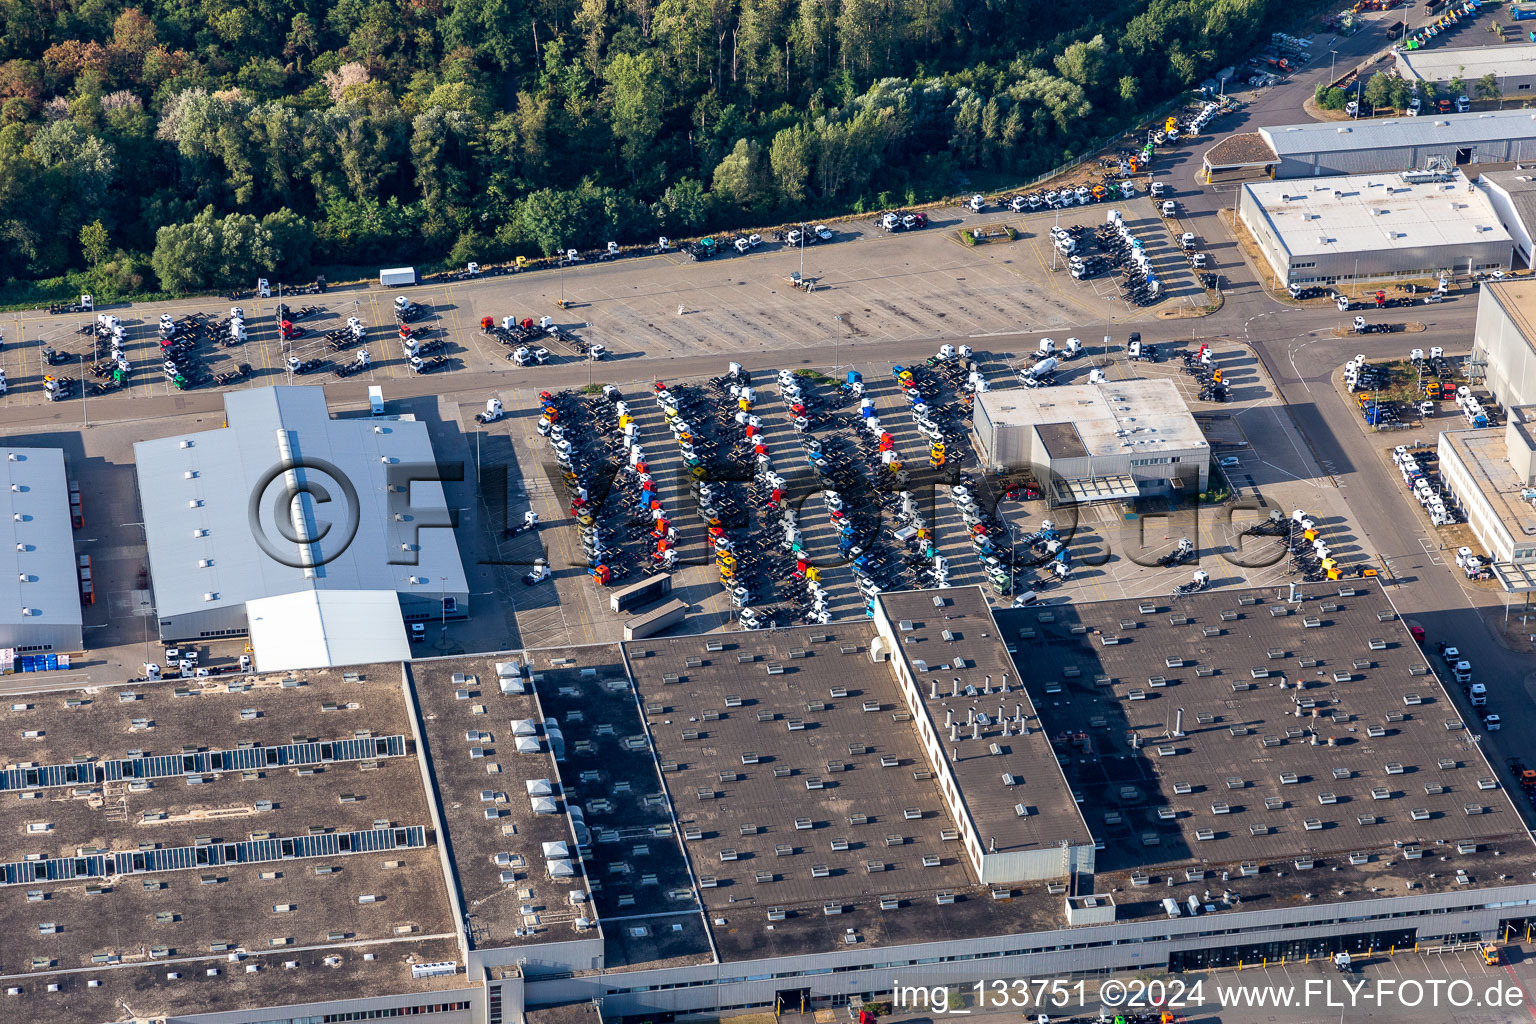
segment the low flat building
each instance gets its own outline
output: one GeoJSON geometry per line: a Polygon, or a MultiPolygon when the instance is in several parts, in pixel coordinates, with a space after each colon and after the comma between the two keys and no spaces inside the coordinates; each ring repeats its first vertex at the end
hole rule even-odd
{"type": "Polygon", "coordinates": [[[1479,429],[1442,432],[1439,439],[1438,452],[1442,480],[1466,515],[1467,522],[1493,562],[1516,564],[1536,563],[1536,435],[1532,435],[1536,406],[1510,407],[1505,429],[1479,429]]]}
{"type": "MultiPolygon", "coordinates": [[[[1229,145],[1225,138],[1205,153],[1204,169],[1207,176],[1236,171],[1267,173],[1277,180],[1325,176],[1391,172],[1426,168],[1432,161],[1446,167],[1516,162],[1536,155],[1536,120],[1526,108],[1459,114],[1445,114],[1361,120],[1313,122],[1266,127],[1231,137],[1243,140],[1229,145]]],[[[1491,46],[1485,52],[1496,55],[1507,51],[1491,46]]]]}
{"type": "Polygon", "coordinates": [[[979,458],[989,471],[1009,472],[1027,469],[1034,474],[1053,505],[1134,499],[1179,491],[1201,492],[1209,485],[1210,446],[1172,380],[1119,380],[1098,385],[1077,385],[985,392],[975,401],[975,435],[979,458]]]}
{"type": "Polygon", "coordinates": [[[1453,80],[1461,80],[1463,95],[1469,95],[1479,79],[1491,74],[1497,78],[1501,92],[1505,97],[1516,98],[1536,88],[1536,44],[1501,45],[1412,49],[1398,48],[1393,51],[1398,76],[1411,84],[1417,84],[1432,94],[1436,91],[1444,92],[1453,80]]]}
{"type": "MultiPolygon", "coordinates": [[[[251,633],[249,603],[296,594],[328,594],[325,599],[283,606],[289,616],[310,613],[304,636],[329,630],[334,642],[301,645],[312,664],[341,664],[332,651],[368,649],[371,616],[339,614],[338,605],[350,593],[371,610],[392,617],[389,636],[401,629],[401,623],[464,617],[468,610],[468,585],[449,515],[426,424],[407,417],[332,418],[322,388],[281,386],[226,393],[224,428],[140,442],[134,448],[160,637],[167,641],[214,639],[251,633]],[[381,609],[367,594],[395,593],[398,607],[381,609]],[[348,638],[333,635],[344,626],[352,631],[348,638]]],[[[257,658],[282,659],[292,666],[293,651],[257,652],[257,658]]],[[[266,637],[281,644],[281,633],[268,630],[266,637]]]]}
{"type": "Polygon", "coordinates": [[[1318,285],[1471,274],[1512,267],[1514,246],[1485,192],[1472,187],[1460,173],[1410,173],[1357,175],[1297,183],[1275,181],[1244,184],[1238,214],[1278,279],[1285,284],[1318,285]]]}
{"type": "Polygon", "coordinates": [[[82,602],[79,571],[74,545],[69,491],[63,451],[59,449],[0,447],[0,483],[4,496],[4,536],[0,546],[0,586],[4,591],[0,613],[0,646],[21,654],[81,651],[83,644],[82,602]]]}

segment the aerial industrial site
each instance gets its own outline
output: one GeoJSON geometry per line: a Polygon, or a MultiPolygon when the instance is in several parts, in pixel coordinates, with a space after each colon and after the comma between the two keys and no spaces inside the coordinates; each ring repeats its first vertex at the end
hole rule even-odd
{"type": "MultiPolygon", "coordinates": [[[[763,224],[772,205],[715,201],[708,228],[555,246],[292,274],[278,257],[241,282],[175,276],[156,245],[161,293],[12,303],[0,317],[0,448],[5,484],[0,723],[0,1012],[16,1023],[288,1024],[420,1016],[448,1024],[751,1024],[930,1023],[944,1014],[1108,1021],[1331,1021],[1335,1004],[1263,1012],[1194,987],[1443,978],[1514,993],[1468,1011],[1383,1002],[1378,1019],[1514,1021],[1530,1014],[1536,764],[1522,742],[1535,729],[1536,287],[1530,275],[1536,216],[1528,4],[1371,2],[1277,30],[1050,172],[955,170],[942,196],[827,206],[816,218],[763,224]],[[1055,1003],[986,1000],[1047,978],[1055,1003]]],[[[720,160],[711,197],[756,174],[793,186],[779,141],[720,160]]],[[[378,69],[325,72],[337,97],[385,84],[378,69]]]]}

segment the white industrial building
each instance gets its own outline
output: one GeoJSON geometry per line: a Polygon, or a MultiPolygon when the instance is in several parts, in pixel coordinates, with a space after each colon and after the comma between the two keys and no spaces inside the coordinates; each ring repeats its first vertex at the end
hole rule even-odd
{"type": "MultiPolygon", "coordinates": [[[[1208,175],[1229,172],[1264,173],[1278,179],[1387,172],[1426,168],[1433,161],[1447,167],[1512,162],[1536,158],[1536,112],[1524,109],[1364,120],[1315,122],[1268,127],[1228,137],[1206,151],[1203,168],[1208,175]]],[[[1488,53],[1503,54],[1505,50],[1489,47],[1488,53]]]]}
{"type": "Polygon", "coordinates": [[[273,387],[227,393],[225,399],[227,427],[148,441],[134,445],[160,638],[169,642],[249,635],[261,668],[333,665],[402,654],[403,623],[463,617],[468,611],[467,580],[449,517],[426,425],[409,417],[331,418],[320,387],[273,387]]]}
{"type": "Polygon", "coordinates": [[[1435,48],[1395,51],[1395,64],[1398,75],[1407,82],[1425,87],[1426,91],[1445,91],[1453,80],[1461,80],[1463,95],[1468,94],[1478,80],[1491,73],[1498,78],[1502,94],[1507,97],[1518,97],[1520,93],[1530,93],[1536,83],[1536,44],[1435,48]]]}
{"type": "Polygon", "coordinates": [[[1197,492],[1206,490],[1209,478],[1210,447],[1172,380],[1130,380],[1092,384],[985,392],[975,403],[975,433],[980,460],[990,471],[1005,472],[1029,469],[1046,490],[1049,501],[1055,505],[1131,499],[1176,491],[1197,492]]]}
{"type": "Polygon", "coordinates": [[[1479,300],[1471,361],[1474,375],[1480,374],[1493,398],[1507,411],[1505,428],[1451,431],[1440,434],[1438,450],[1442,479],[1466,516],[1468,524],[1494,564],[1495,574],[1511,589],[1527,589],[1525,584],[1511,584],[1529,572],[1515,567],[1536,567],[1536,435],[1531,427],[1536,420],[1536,333],[1529,315],[1536,310],[1536,280],[1485,282],[1479,300]]]}
{"type": "Polygon", "coordinates": [[[1484,283],[1479,298],[1473,340],[1472,361],[1482,374],[1487,389],[1498,404],[1506,408],[1536,404],[1536,319],[1536,280],[1524,279],[1484,283]]]}
{"type": "Polygon", "coordinates": [[[250,643],[255,655],[255,669],[261,673],[327,666],[358,665],[381,658],[405,662],[412,657],[396,591],[390,590],[357,591],[309,590],[247,601],[246,606],[250,643]]]}
{"type": "Polygon", "coordinates": [[[1449,173],[1413,172],[1356,175],[1301,182],[1270,181],[1249,183],[1242,187],[1239,214],[1278,279],[1285,284],[1333,284],[1343,281],[1372,281],[1433,277],[1448,273],[1464,275],[1512,267],[1514,245],[1484,190],[1474,188],[1458,170],[1449,173]]]}
{"type": "Polygon", "coordinates": [[[1,449],[6,506],[4,543],[0,545],[0,588],[6,593],[0,615],[0,646],[21,654],[78,651],[82,649],[82,603],[63,450],[19,447],[1,449]]]}
{"type": "Polygon", "coordinates": [[[1468,523],[1494,563],[1536,563],[1536,440],[1531,431],[1531,420],[1536,418],[1536,407],[1520,406],[1510,409],[1505,430],[1483,429],[1444,432],[1439,436],[1438,453],[1442,479],[1466,515],[1468,523]]]}
{"type": "Polygon", "coordinates": [[[1536,177],[1530,170],[1518,167],[1512,170],[1486,171],[1478,175],[1474,183],[1485,192],[1497,215],[1500,223],[1513,238],[1517,258],[1527,266],[1531,266],[1533,249],[1533,232],[1536,228],[1536,177]]]}

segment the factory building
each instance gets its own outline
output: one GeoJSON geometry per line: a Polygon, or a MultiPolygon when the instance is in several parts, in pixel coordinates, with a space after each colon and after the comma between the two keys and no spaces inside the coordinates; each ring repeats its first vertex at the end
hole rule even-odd
{"type": "Polygon", "coordinates": [[[15,655],[80,651],[83,647],[82,610],[79,570],[74,546],[70,494],[62,449],[0,448],[0,479],[5,495],[4,537],[0,547],[0,587],[7,593],[0,615],[0,649],[8,649],[15,655]]]}
{"type": "Polygon", "coordinates": [[[1479,295],[1471,359],[1473,367],[1483,376],[1485,386],[1495,400],[1505,408],[1536,405],[1536,300],[1536,280],[1524,278],[1517,280],[1484,282],[1479,295]]]}
{"type": "Polygon", "coordinates": [[[1517,406],[1508,410],[1508,419],[1503,430],[1488,428],[1441,432],[1437,446],[1442,480],[1466,515],[1467,522],[1495,565],[1536,563],[1536,438],[1532,431],[1532,422],[1536,417],[1536,406],[1517,406]]]}
{"type": "Polygon", "coordinates": [[[1536,247],[1533,243],[1533,234],[1536,230],[1536,178],[1529,169],[1517,168],[1512,170],[1486,171],[1478,175],[1474,184],[1485,192],[1501,224],[1513,239],[1518,261],[1528,267],[1532,265],[1532,254],[1536,247]]]}
{"type": "Polygon", "coordinates": [[[1482,77],[1491,74],[1497,78],[1501,93],[1508,98],[1520,98],[1522,94],[1529,95],[1536,86],[1536,44],[1523,43],[1516,45],[1431,48],[1411,50],[1400,48],[1393,51],[1397,74],[1405,81],[1418,86],[1429,96],[1450,91],[1452,81],[1460,80],[1461,95],[1467,95],[1482,77]]]}
{"type": "MultiPolygon", "coordinates": [[[[1332,121],[1268,127],[1227,137],[1205,153],[1204,170],[1208,177],[1234,173],[1265,174],[1277,180],[1424,169],[1433,162],[1449,167],[1536,159],[1536,112],[1525,108],[1471,113],[1441,114],[1341,122],[1332,121]]],[[[1487,53],[1502,54],[1504,50],[1489,48],[1487,53]]]]}
{"type": "Polygon", "coordinates": [[[1238,215],[1282,284],[1312,285],[1469,275],[1512,267],[1514,244],[1484,191],[1471,186],[1459,171],[1367,174],[1297,182],[1258,182],[1242,185],[1238,215]]]}
{"type": "Polygon", "coordinates": [[[1492,561],[1495,575],[1508,590],[1529,591],[1532,582],[1530,574],[1536,567],[1536,428],[1536,333],[1529,316],[1536,307],[1536,280],[1486,281],[1479,297],[1471,360],[1473,375],[1480,374],[1491,396],[1506,410],[1504,427],[1447,431],[1439,434],[1438,453],[1442,480],[1466,516],[1467,523],[1492,561]]]}
{"type": "MultiPolygon", "coordinates": [[[[1028,608],[993,612],[978,587],[879,595],[873,620],[258,676],[236,692],[166,681],[96,690],[74,710],[69,734],[44,732],[27,748],[31,764],[0,770],[0,793],[120,789],[128,805],[50,800],[48,844],[27,833],[39,800],[0,799],[0,904],[16,947],[4,997],[13,1024],[121,1019],[123,1005],[171,1024],[243,1024],[420,1017],[430,1024],[593,1024],[774,1006],[823,1011],[917,986],[1106,971],[1187,971],[1494,938],[1527,919],[1536,847],[1466,724],[1434,711],[1451,705],[1440,679],[1374,582],[1028,608]],[[249,777],[262,777],[260,831],[193,813],[235,801],[249,777]],[[123,703],[154,726],[172,757],[139,750],[123,729],[123,703]],[[141,813],[157,820],[154,849],[142,843],[141,813]]],[[[36,729],[37,703],[16,699],[0,709],[0,730],[36,729]]]]}
{"type": "Polygon", "coordinates": [[[168,642],[247,635],[272,642],[255,647],[257,665],[293,667],[296,655],[314,665],[338,664],[377,643],[373,658],[402,656],[405,624],[467,615],[467,581],[455,539],[426,424],[407,417],[331,418],[320,387],[269,387],[225,394],[226,427],[142,442],[134,447],[160,637],[168,642]],[[348,612],[344,606],[352,599],[371,613],[348,612]],[[252,615],[259,609],[263,629],[253,628],[252,615]]]}
{"type": "Polygon", "coordinates": [[[978,455],[990,472],[1029,470],[1043,486],[1052,505],[1118,500],[1206,490],[1209,479],[1210,447],[1172,380],[1131,380],[1092,384],[985,392],[975,401],[975,433],[978,455]]]}

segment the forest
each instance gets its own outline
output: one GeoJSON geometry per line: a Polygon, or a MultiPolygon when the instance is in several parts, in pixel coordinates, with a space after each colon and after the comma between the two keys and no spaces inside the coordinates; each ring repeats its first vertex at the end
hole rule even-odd
{"type": "Polygon", "coordinates": [[[106,298],[248,286],[257,274],[295,283],[323,268],[493,261],[554,251],[903,205],[954,192],[963,180],[1019,180],[1052,167],[1235,60],[1299,13],[1273,0],[1086,0],[1066,11],[1047,0],[219,0],[151,0],[127,7],[110,0],[0,0],[0,300],[85,290],[106,298]]]}

